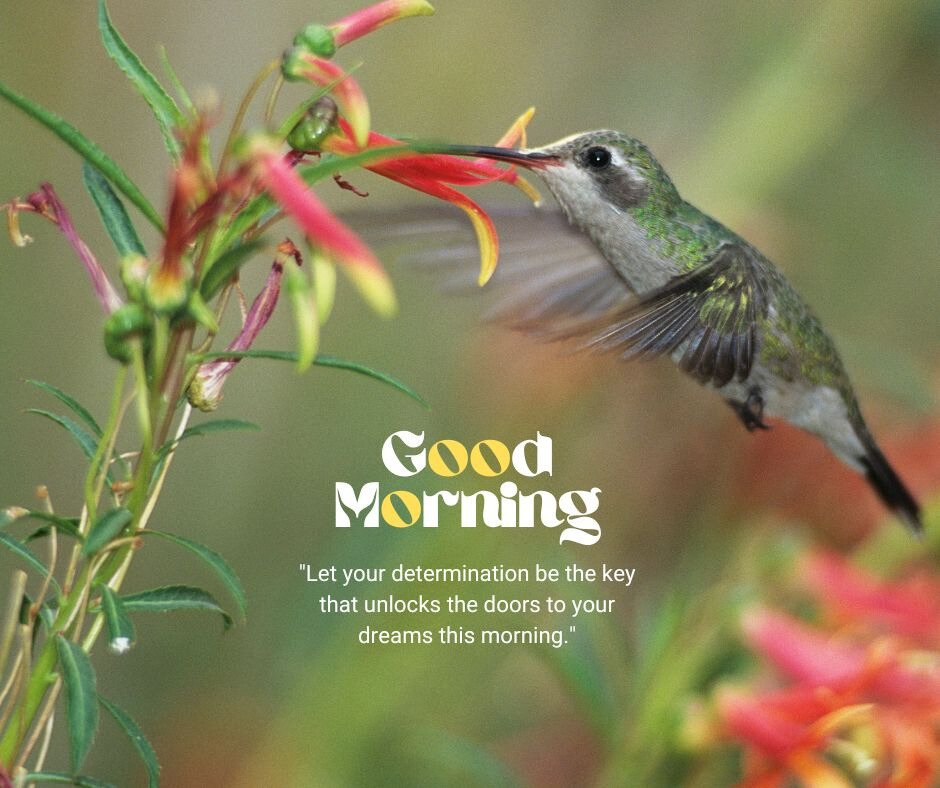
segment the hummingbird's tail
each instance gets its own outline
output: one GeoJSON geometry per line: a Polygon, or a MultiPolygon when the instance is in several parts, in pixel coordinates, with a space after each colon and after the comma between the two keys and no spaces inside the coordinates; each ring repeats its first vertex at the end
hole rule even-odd
{"type": "Polygon", "coordinates": [[[919,535],[923,533],[923,527],[919,505],[891,466],[866,429],[862,438],[866,453],[859,458],[869,482],[882,500],[895,514],[899,516],[914,534],[919,535]]]}

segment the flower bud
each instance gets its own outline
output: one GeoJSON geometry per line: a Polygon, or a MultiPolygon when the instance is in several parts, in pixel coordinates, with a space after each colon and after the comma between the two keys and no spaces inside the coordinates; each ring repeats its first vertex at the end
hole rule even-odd
{"type": "Polygon", "coordinates": [[[151,329],[151,315],[144,307],[136,303],[130,303],[121,306],[111,313],[105,322],[104,331],[104,344],[108,355],[124,364],[130,363],[132,356],[130,342],[131,338],[140,337],[147,338],[151,329]]]}
{"type": "Polygon", "coordinates": [[[330,58],[335,54],[337,48],[332,31],[323,25],[315,24],[309,24],[296,35],[293,41],[294,47],[304,50],[319,57],[330,58]]]}

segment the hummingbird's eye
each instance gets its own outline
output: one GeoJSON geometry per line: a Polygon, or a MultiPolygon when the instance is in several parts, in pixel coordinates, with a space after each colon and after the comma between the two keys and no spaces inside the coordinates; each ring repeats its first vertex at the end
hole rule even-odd
{"type": "Polygon", "coordinates": [[[611,154],[608,149],[600,146],[592,146],[585,151],[582,156],[584,164],[591,169],[600,170],[605,168],[611,163],[611,154]]]}

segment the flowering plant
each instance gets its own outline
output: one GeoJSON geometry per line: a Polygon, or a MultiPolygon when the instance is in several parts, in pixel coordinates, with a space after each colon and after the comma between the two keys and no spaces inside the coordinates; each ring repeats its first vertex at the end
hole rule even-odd
{"type": "MultiPolygon", "coordinates": [[[[337,51],[390,22],[434,11],[425,0],[385,0],[328,25],[309,25],[296,36],[290,49],[262,69],[239,105],[220,156],[213,161],[208,133],[218,111],[194,103],[168,67],[177,96],[173,98],[121,37],[100,0],[97,17],[105,49],[149,105],[160,128],[172,166],[167,211],[162,215],[113,159],[68,122],[0,83],[0,96],[48,128],[84,159],[84,181],[117,252],[119,283],[82,238],[52,184],[44,183],[35,193],[3,203],[12,242],[21,246],[33,240],[22,229],[28,215],[46,219],[63,234],[86,270],[104,318],[103,348],[117,363],[110,409],[103,425],[68,393],[47,383],[33,383],[67,409],[68,416],[41,409],[33,411],[63,426],[88,458],[80,512],[71,517],[55,509],[46,492],[38,509],[12,505],[0,513],[0,542],[29,566],[35,577],[16,571],[0,632],[0,664],[7,676],[0,698],[0,785],[43,779],[92,784],[80,771],[96,733],[100,706],[125,730],[146,765],[151,785],[158,782],[158,766],[152,747],[128,713],[98,695],[90,651],[104,630],[113,653],[127,652],[136,639],[132,615],[138,611],[200,609],[219,612],[227,628],[234,619],[211,594],[191,586],[165,586],[130,595],[118,594],[135,554],[152,538],[167,540],[197,555],[228,588],[241,618],[246,613],[245,593],[233,569],[219,554],[188,537],[151,528],[152,515],[179,445],[193,435],[253,426],[230,418],[188,426],[194,408],[210,412],[219,406],[225,381],[244,358],[290,360],[302,371],[313,364],[344,368],[375,378],[420,401],[407,385],[366,365],[318,354],[319,331],[333,305],[337,268],[346,274],[369,305],[384,317],[396,312],[396,298],[389,277],[371,249],[329,210],[312,188],[329,178],[350,189],[339,173],[361,166],[457,205],[469,214],[480,238],[483,282],[496,265],[497,241],[492,223],[476,203],[454,188],[501,180],[528,188],[514,172],[489,163],[422,153],[422,146],[372,132],[367,102],[356,81],[331,60],[337,51]],[[242,314],[242,327],[221,352],[213,350],[223,314],[233,301],[245,303],[239,286],[239,270],[264,253],[272,260],[265,285],[242,314]],[[279,302],[283,288],[295,317],[296,351],[257,350],[254,344],[279,302]],[[71,756],[70,772],[44,772],[59,693],[64,694],[71,756]],[[310,84],[311,94],[278,121],[275,114],[280,87],[287,80],[310,84]],[[266,105],[264,129],[247,131],[242,128],[248,107],[276,73],[266,105]],[[126,209],[128,201],[159,233],[160,249],[146,249],[126,209]],[[272,229],[284,216],[292,219],[305,243],[273,236],[272,229]],[[8,532],[7,525],[37,520],[41,526],[24,540],[8,532]],[[130,452],[119,447],[136,428],[140,444],[130,452]],[[44,542],[48,560],[42,560],[28,542],[44,542]]],[[[531,112],[515,123],[501,142],[511,145],[521,137],[531,112]]]]}
{"type": "MultiPolygon", "coordinates": [[[[91,652],[102,635],[115,655],[134,647],[136,615],[149,611],[203,610],[220,616],[226,628],[245,615],[246,595],[230,563],[192,537],[155,528],[156,508],[180,447],[193,436],[254,426],[236,419],[193,420],[220,407],[227,380],[258,358],[341,368],[374,378],[419,401],[409,386],[368,366],[319,353],[320,329],[332,311],[338,275],[346,276],[371,309],[386,317],[398,309],[393,284],[374,251],[329,209],[323,186],[356,190],[343,175],[360,167],[464,210],[479,240],[481,284],[495,269],[500,248],[492,219],[464,190],[485,183],[507,183],[537,197],[515,169],[434,152],[441,147],[376,132],[363,89],[335,59],[342,50],[390,22],[431,12],[425,0],[384,0],[328,25],[305,26],[284,54],[264,66],[240,102],[221,150],[213,157],[209,134],[222,112],[193,102],[168,68],[174,98],[125,43],[99,0],[99,24],[105,49],[149,105],[162,133],[171,164],[166,212],[159,211],[113,159],[71,125],[0,83],[0,96],[52,131],[83,158],[85,184],[117,253],[91,249],[52,184],[2,204],[13,244],[25,245],[39,218],[59,229],[86,271],[104,324],[102,345],[115,364],[115,378],[104,420],[52,384],[30,381],[62,410],[33,409],[65,430],[87,456],[79,512],[61,512],[43,487],[36,507],[10,506],[0,512],[0,544],[31,571],[13,573],[0,624],[0,786],[44,781],[100,785],[82,772],[104,708],[139,752],[152,786],[160,779],[156,754],[132,716],[99,693],[91,652]],[[129,594],[122,589],[138,551],[159,538],[198,557],[229,592],[236,616],[207,591],[188,585],[167,585],[129,594]],[[285,300],[293,315],[297,342],[291,351],[258,348],[261,332],[285,300]],[[53,738],[64,726],[71,758],[67,767],[47,767],[53,738]],[[282,114],[277,108],[287,80],[308,88],[307,98],[282,114]],[[265,281],[251,302],[241,291],[240,274],[262,264],[265,281]],[[159,238],[152,248],[142,242],[132,217],[151,223],[159,238]],[[237,303],[241,327],[229,337],[219,328],[237,303]],[[249,110],[257,102],[265,106],[261,128],[245,129],[249,110]],[[273,231],[283,218],[293,223],[290,238],[273,231]]],[[[875,522],[841,500],[858,498],[857,488],[821,493],[827,524],[845,522],[871,536],[869,565],[764,537],[745,539],[763,524],[742,519],[732,539],[728,513],[706,496],[709,482],[687,494],[698,512],[682,523],[695,566],[672,554],[663,563],[662,599],[638,601],[628,624],[616,618],[585,620],[571,646],[538,654],[539,665],[552,668],[575,726],[560,735],[553,719],[532,724],[530,753],[485,719],[503,740],[484,747],[449,730],[440,738],[458,778],[439,781],[465,784],[468,765],[482,784],[512,784],[516,772],[533,783],[674,786],[845,786],[928,786],[938,781],[940,706],[936,567],[937,505],[929,509],[926,545],[886,549],[875,522]],[[883,557],[900,553],[907,557],[893,566],[883,557]]],[[[300,717],[321,719],[304,708],[266,736],[275,743],[257,773],[288,770],[279,744],[300,717]]],[[[425,775],[442,773],[442,752],[425,737],[408,756],[425,775]]],[[[790,462],[810,477],[793,518],[805,521],[817,471],[800,446],[790,462]]],[[[518,710],[526,689],[513,672],[493,704],[518,710]]],[[[523,145],[530,110],[512,124],[498,145],[523,145]]],[[[920,439],[936,468],[936,423],[920,439]]],[[[388,710],[370,694],[372,719],[387,727],[388,710]]],[[[321,751],[304,752],[315,762],[334,743],[314,729],[321,751]]],[[[361,716],[336,703],[335,715],[362,727],[361,716]]],[[[381,678],[409,705],[408,684],[381,678]]],[[[372,751],[356,746],[350,757],[357,769],[372,751]]],[[[679,497],[671,477],[658,500],[679,497]]],[[[329,673],[334,698],[356,681],[339,684],[329,673]]],[[[382,730],[374,751],[391,749],[382,730]]],[[[428,684],[420,663],[414,685],[428,684]]],[[[907,461],[927,469],[924,455],[907,461]]],[[[748,473],[747,490],[761,488],[748,473]]]]}

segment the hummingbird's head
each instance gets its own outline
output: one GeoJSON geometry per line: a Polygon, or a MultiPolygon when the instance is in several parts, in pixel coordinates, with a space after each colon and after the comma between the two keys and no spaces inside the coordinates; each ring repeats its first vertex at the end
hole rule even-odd
{"type": "Polygon", "coordinates": [[[651,199],[665,206],[679,200],[678,193],[665,171],[643,143],[619,132],[601,130],[576,134],[542,147],[517,150],[497,147],[452,146],[447,152],[471,155],[503,161],[531,169],[537,172],[572,219],[585,227],[601,219],[608,210],[622,213],[642,205],[651,199]]]}

